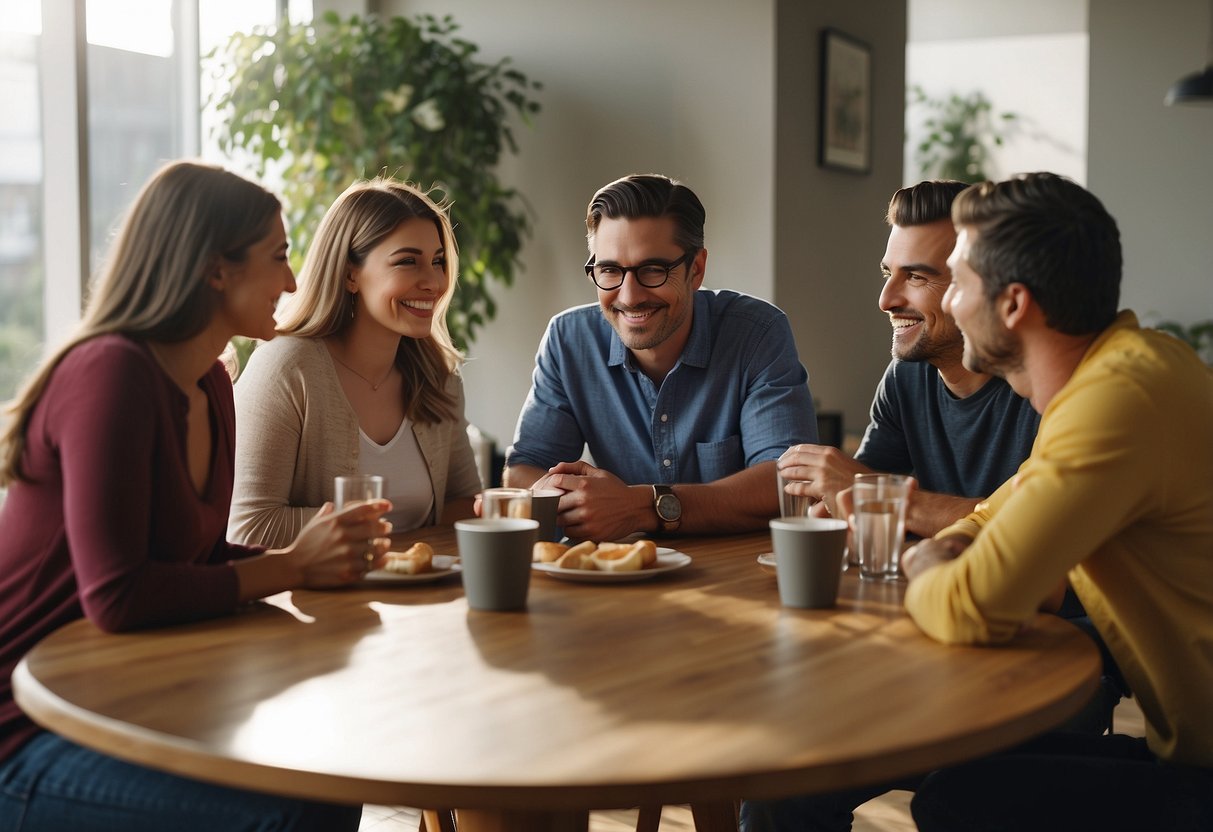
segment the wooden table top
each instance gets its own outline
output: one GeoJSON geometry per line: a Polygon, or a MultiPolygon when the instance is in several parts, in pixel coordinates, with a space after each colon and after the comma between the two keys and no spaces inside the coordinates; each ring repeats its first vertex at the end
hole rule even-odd
{"type": "MultiPolygon", "coordinates": [[[[813,612],[780,607],[774,575],[755,562],[771,540],[766,533],[719,538],[680,538],[666,543],[694,558],[690,566],[638,583],[574,584],[535,573],[526,613],[470,612],[457,577],[422,585],[375,585],[337,591],[297,591],[231,618],[134,634],[108,635],[79,620],[37,645],[13,674],[17,701],[38,723],[89,747],[176,773],[265,791],[347,802],[545,811],[783,796],[882,781],[989,753],[1053,726],[1078,710],[1097,684],[1100,657],[1089,640],[1066,622],[1044,615],[1011,645],[995,648],[950,648],[923,637],[899,606],[904,587],[844,576],[838,608],[813,612]]],[[[403,536],[402,543],[429,538],[439,553],[455,551],[453,529],[440,527],[403,536]]]]}

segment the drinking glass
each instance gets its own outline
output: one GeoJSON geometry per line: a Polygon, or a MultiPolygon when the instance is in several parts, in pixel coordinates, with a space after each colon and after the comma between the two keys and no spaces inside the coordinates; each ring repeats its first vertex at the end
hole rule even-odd
{"type": "Polygon", "coordinates": [[[797,517],[807,517],[814,501],[812,497],[789,493],[784,489],[788,483],[794,481],[785,478],[777,468],[776,472],[780,514],[780,518],[797,517]]]}
{"type": "Polygon", "coordinates": [[[334,500],[335,508],[339,510],[355,503],[382,499],[386,486],[385,477],[372,475],[336,476],[334,483],[334,500]]]}
{"type": "Polygon", "coordinates": [[[532,495],[530,489],[514,488],[490,488],[482,491],[482,517],[486,519],[505,518],[527,519],[531,518],[531,503],[532,495]]]}
{"type": "Polygon", "coordinates": [[[881,474],[856,474],[852,488],[853,521],[855,528],[855,539],[861,578],[896,580],[900,574],[899,558],[904,536],[906,507],[909,491],[909,478],[901,475],[881,474]]]}

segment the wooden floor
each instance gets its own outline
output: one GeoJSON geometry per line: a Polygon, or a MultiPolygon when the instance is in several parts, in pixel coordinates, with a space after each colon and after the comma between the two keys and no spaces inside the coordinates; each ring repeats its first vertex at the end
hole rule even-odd
{"type": "MultiPolygon", "coordinates": [[[[862,806],[856,811],[853,832],[913,832],[915,828],[909,813],[910,792],[897,791],[888,793],[862,806]]],[[[420,816],[418,810],[402,807],[368,806],[364,808],[360,832],[417,832],[420,816]]],[[[592,812],[590,822],[590,832],[632,832],[635,828],[636,810],[592,812]]],[[[1136,736],[1144,736],[1144,720],[1134,700],[1122,700],[1115,713],[1115,732],[1136,736]]],[[[692,832],[694,828],[689,809],[684,806],[668,806],[663,809],[660,827],[661,832],[692,832]]]]}

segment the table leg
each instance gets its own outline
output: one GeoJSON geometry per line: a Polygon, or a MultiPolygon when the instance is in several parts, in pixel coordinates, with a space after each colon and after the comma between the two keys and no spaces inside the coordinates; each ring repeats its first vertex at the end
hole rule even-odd
{"type": "Polygon", "coordinates": [[[506,810],[492,811],[458,809],[455,814],[458,832],[588,832],[589,811],[549,812],[510,811],[506,810]]]}
{"type": "Polygon", "coordinates": [[[427,810],[422,810],[422,816],[418,832],[455,832],[453,813],[449,810],[427,810]]]}
{"type": "Polygon", "coordinates": [[[696,832],[737,832],[739,806],[732,801],[722,802],[699,802],[691,804],[692,815],[696,832]]]}
{"type": "Polygon", "coordinates": [[[662,805],[644,805],[639,807],[636,826],[636,832],[658,832],[659,828],[662,811],[662,805]]]}

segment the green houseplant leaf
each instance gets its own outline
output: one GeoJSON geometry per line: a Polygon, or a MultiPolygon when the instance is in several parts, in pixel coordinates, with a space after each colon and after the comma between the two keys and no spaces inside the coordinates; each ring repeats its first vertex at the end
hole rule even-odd
{"type": "Polygon", "coordinates": [[[478,329],[496,313],[489,282],[513,285],[521,245],[532,229],[525,201],[517,191],[502,185],[494,172],[504,149],[517,152],[510,120],[530,126],[541,105],[533,96],[542,87],[512,66],[509,57],[488,65],[477,60],[478,46],[455,35],[459,27],[450,16],[421,15],[416,18],[341,17],[329,11],[317,25],[287,24],[237,34],[208,57],[210,70],[220,82],[208,103],[221,115],[216,137],[221,150],[250,156],[258,176],[280,178],[296,268],[326,208],[352,181],[385,172],[435,190],[433,196],[450,204],[461,255],[460,282],[447,317],[451,333],[458,347],[466,349],[478,329]]]}
{"type": "Polygon", "coordinates": [[[915,159],[922,176],[971,182],[979,182],[989,178],[987,170],[991,147],[1003,145],[1005,138],[1018,122],[1019,116],[1010,112],[1001,112],[996,120],[991,116],[992,104],[981,92],[973,92],[966,96],[953,94],[945,99],[931,98],[919,85],[910,89],[911,105],[927,109],[921,125],[927,136],[916,146],[915,159]]]}

